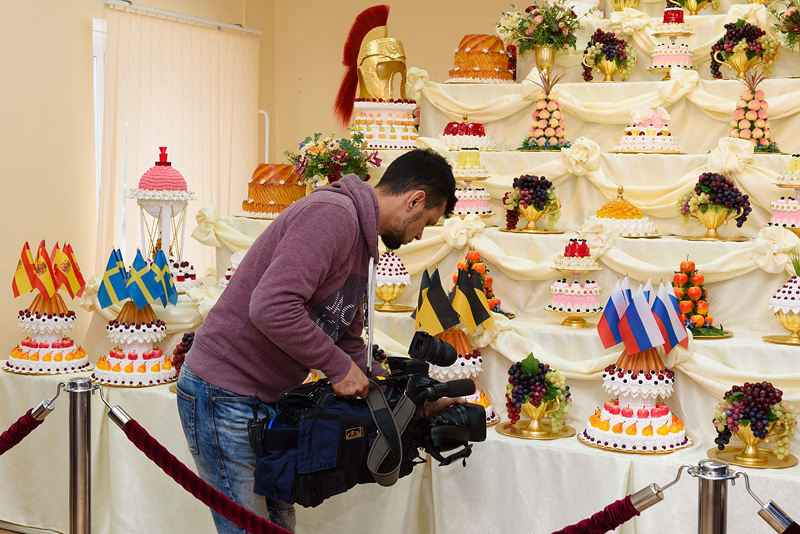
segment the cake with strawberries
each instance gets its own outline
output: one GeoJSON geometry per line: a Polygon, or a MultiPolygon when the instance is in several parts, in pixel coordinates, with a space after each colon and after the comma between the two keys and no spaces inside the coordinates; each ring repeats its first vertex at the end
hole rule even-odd
{"type": "Polygon", "coordinates": [[[581,436],[582,441],[604,448],[629,452],[644,452],[648,453],[669,452],[691,445],[680,418],[672,413],[664,401],[673,394],[675,375],[663,363],[656,349],[652,348],[629,356],[625,351],[617,362],[607,367],[603,375],[603,388],[614,397],[594,412],[581,436]]]}
{"type": "Polygon", "coordinates": [[[60,294],[56,293],[51,298],[38,294],[29,307],[19,312],[18,323],[25,336],[21,343],[12,350],[4,368],[12,372],[37,374],[60,374],[88,370],[91,366],[85,351],[68,336],[74,325],[75,313],[67,308],[60,294]]]}
{"type": "Polygon", "coordinates": [[[469,122],[467,113],[464,113],[462,122],[450,122],[445,126],[443,134],[438,137],[446,146],[450,150],[460,150],[463,148],[476,148],[480,150],[496,150],[494,142],[486,133],[483,124],[474,122],[469,122]]]}
{"type": "Polygon", "coordinates": [[[127,301],[115,320],[109,322],[107,329],[108,337],[114,347],[104,356],[99,359],[91,376],[95,382],[110,385],[139,387],[166,383],[176,380],[176,372],[171,361],[157,345],[166,338],[166,324],[157,318],[150,304],[139,310],[133,301],[127,301]]]}
{"type": "Polygon", "coordinates": [[[660,33],[664,34],[675,33],[679,34],[692,33],[692,29],[684,20],[684,13],[683,8],[678,6],[679,7],[668,7],[664,10],[662,22],[655,26],[654,33],[658,34],[660,33]]]}
{"type": "Polygon", "coordinates": [[[566,246],[563,254],[558,255],[554,263],[556,269],[567,271],[587,271],[598,270],[600,267],[598,262],[592,257],[587,243],[585,239],[570,239],[568,245],[566,246]]]}
{"type": "Polygon", "coordinates": [[[662,44],[664,43],[655,46],[650,53],[652,61],[652,69],[677,67],[691,69],[693,68],[693,51],[688,45],[681,43],[662,44]]]}
{"type": "Polygon", "coordinates": [[[800,227],[800,203],[794,197],[782,197],[778,200],[771,202],[770,206],[772,213],[769,225],[794,228],[800,227]]]}
{"type": "Polygon", "coordinates": [[[172,261],[170,265],[170,270],[173,276],[173,280],[175,287],[179,294],[183,294],[189,289],[196,287],[200,287],[203,284],[197,279],[195,267],[187,261],[172,261]]]}
{"type": "Polygon", "coordinates": [[[259,164],[248,183],[248,198],[241,204],[245,216],[259,218],[272,219],[306,194],[306,188],[302,176],[295,173],[293,165],[283,164],[259,164]]]}
{"type": "Polygon", "coordinates": [[[552,301],[546,308],[551,311],[574,313],[596,313],[602,311],[603,307],[600,303],[600,288],[598,284],[593,281],[588,281],[583,285],[577,280],[570,283],[565,279],[560,279],[551,285],[550,290],[552,301]]]}
{"type": "Polygon", "coordinates": [[[779,174],[777,180],[778,184],[783,185],[800,187],[800,154],[793,154],[789,164],[787,170],[779,174]]]}
{"type": "Polygon", "coordinates": [[[627,126],[623,135],[617,145],[613,147],[612,152],[625,153],[683,153],[675,137],[671,135],[669,128],[666,122],[671,118],[666,111],[661,107],[654,109],[643,106],[637,106],[631,110],[631,125],[627,126]]]}
{"type": "Polygon", "coordinates": [[[454,68],[449,71],[449,78],[446,83],[513,83],[513,73],[509,68],[509,57],[503,42],[498,36],[483,34],[470,34],[464,36],[455,51],[455,61],[454,68]]]}
{"type": "Polygon", "coordinates": [[[623,186],[618,186],[618,197],[605,205],[598,210],[596,216],[591,217],[584,226],[593,223],[598,223],[611,229],[613,235],[621,237],[658,237],[659,233],[652,221],[641,212],[641,210],[623,198],[623,186]]]}
{"type": "Polygon", "coordinates": [[[395,149],[406,150],[416,148],[416,141],[418,137],[417,126],[415,119],[415,112],[417,105],[414,100],[395,100],[367,99],[359,98],[355,100],[352,132],[362,132],[368,148],[375,149],[395,149]]]}

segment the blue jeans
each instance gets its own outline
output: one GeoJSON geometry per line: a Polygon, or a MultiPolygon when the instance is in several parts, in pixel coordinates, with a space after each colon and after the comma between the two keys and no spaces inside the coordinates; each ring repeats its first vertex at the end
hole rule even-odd
{"type": "MultiPolygon", "coordinates": [[[[292,532],[296,524],[294,505],[262,497],[253,492],[255,468],[257,457],[250,447],[246,423],[253,418],[253,397],[244,397],[207,383],[195,375],[185,364],[181,369],[177,385],[177,403],[182,426],[199,475],[214,488],[249,510],[292,532]]],[[[244,530],[212,510],[212,514],[218,534],[248,534],[244,530]]],[[[259,418],[275,418],[277,414],[274,406],[256,402],[259,418]]]]}

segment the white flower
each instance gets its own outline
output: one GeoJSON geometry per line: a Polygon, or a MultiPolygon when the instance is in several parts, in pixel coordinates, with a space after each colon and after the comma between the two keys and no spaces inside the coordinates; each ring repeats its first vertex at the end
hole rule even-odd
{"type": "Polygon", "coordinates": [[[470,47],[466,47],[465,50],[465,52],[470,52],[471,48],[470,47]]]}

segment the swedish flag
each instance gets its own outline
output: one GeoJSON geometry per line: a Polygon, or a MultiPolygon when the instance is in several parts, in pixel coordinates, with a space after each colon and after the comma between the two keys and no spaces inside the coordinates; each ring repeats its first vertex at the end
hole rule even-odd
{"type": "Polygon", "coordinates": [[[126,284],[127,273],[124,268],[120,269],[117,258],[122,256],[118,250],[112,250],[107,263],[107,268],[103,275],[103,279],[98,290],[98,300],[102,308],[105,308],[128,298],[128,294],[126,284]]]}
{"type": "Polygon", "coordinates": [[[426,270],[423,275],[423,279],[421,283],[418,304],[413,316],[415,320],[415,329],[421,328],[431,335],[435,335],[447,329],[457,325],[460,321],[457,314],[451,305],[441,283],[438,268],[431,278],[426,270]]]}
{"type": "Polygon", "coordinates": [[[125,266],[123,257],[122,253],[120,249],[117,249],[112,252],[116,265],[126,283],[130,276],[128,271],[125,266]]]}
{"type": "Polygon", "coordinates": [[[163,306],[166,306],[168,302],[172,304],[176,304],[178,299],[178,295],[170,269],[163,250],[159,249],[153,262],[151,268],[155,276],[156,282],[161,285],[163,292],[160,298],[163,306]]]}
{"type": "Polygon", "coordinates": [[[161,284],[156,281],[156,274],[152,272],[143,258],[140,251],[137,249],[137,254],[130,271],[130,277],[127,282],[127,288],[128,294],[140,310],[157,299],[161,298],[164,294],[164,289],[161,284]]]}
{"type": "Polygon", "coordinates": [[[460,319],[467,325],[469,334],[479,325],[488,321],[486,328],[492,331],[494,327],[494,322],[484,293],[481,287],[480,276],[477,272],[471,270],[459,270],[456,286],[450,296],[452,306],[459,315],[460,319]]]}

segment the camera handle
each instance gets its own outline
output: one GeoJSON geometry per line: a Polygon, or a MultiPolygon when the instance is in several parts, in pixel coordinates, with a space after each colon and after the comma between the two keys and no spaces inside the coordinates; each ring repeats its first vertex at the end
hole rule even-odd
{"type": "Polygon", "coordinates": [[[437,447],[433,447],[428,451],[435,460],[439,461],[439,466],[445,466],[450,464],[457,459],[462,459],[462,465],[466,467],[466,459],[471,455],[472,449],[472,444],[467,443],[463,443],[463,448],[448,456],[443,456],[437,447]]]}
{"type": "Polygon", "coordinates": [[[365,306],[365,319],[367,330],[366,359],[366,376],[370,379],[372,375],[373,351],[373,335],[374,313],[374,305],[376,297],[376,278],[377,266],[373,257],[370,256],[369,262],[368,285],[365,306]]]}

